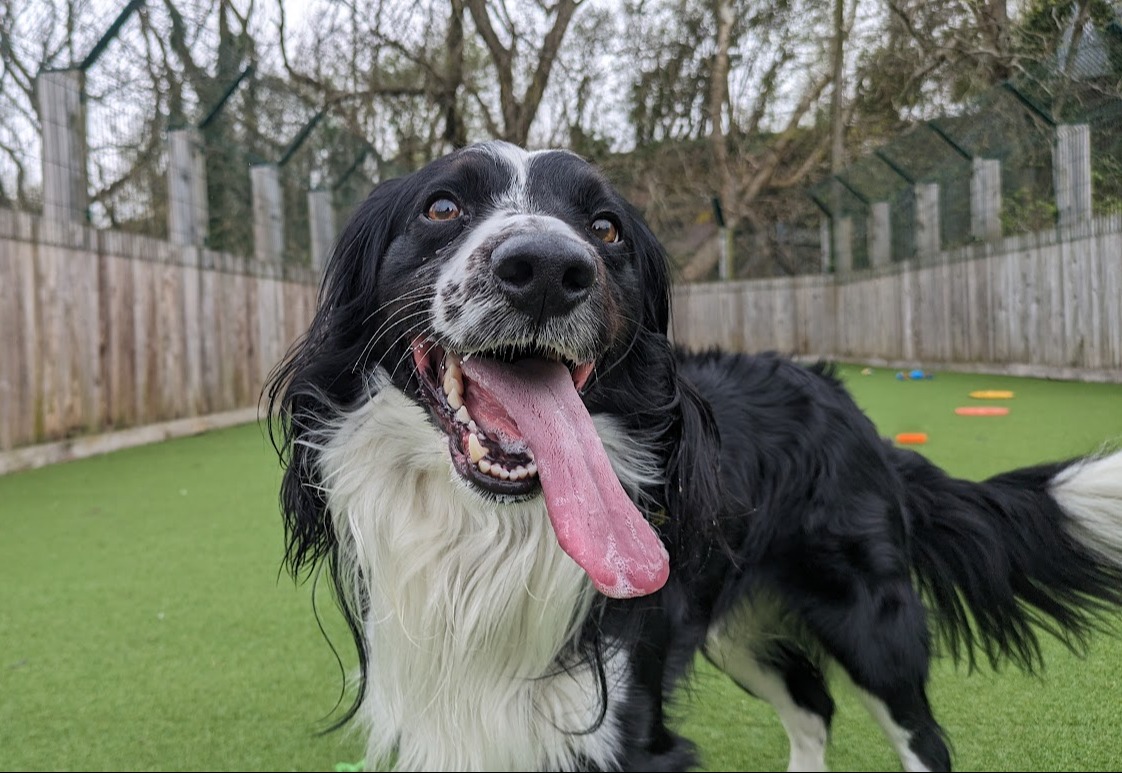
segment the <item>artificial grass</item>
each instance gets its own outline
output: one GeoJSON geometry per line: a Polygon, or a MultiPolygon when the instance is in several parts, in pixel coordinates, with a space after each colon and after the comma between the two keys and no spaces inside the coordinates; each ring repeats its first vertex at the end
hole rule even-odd
{"type": "MultiPolygon", "coordinates": [[[[314,735],[339,698],[343,675],[313,616],[311,585],[296,585],[279,570],[284,541],[276,505],[279,471],[262,429],[254,424],[0,478],[0,770],[325,770],[361,759],[361,742],[345,734],[314,735]]],[[[896,381],[894,371],[845,367],[841,374],[884,434],[925,430],[930,442],[916,448],[960,476],[977,479],[1011,467],[1083,453],[1122,436],[1122,386],[938,373],[928,381],[896,381]],[[1013,389],[1009,416],[969,419],[952,413],[973,389],[1013,389]]],[[[969,676],[945,663],[937,666],[930,686],[933,708],[950,734],[962,770],[1117,770],[1122,762],[1120,680],[1122,640],[1099,636],[1085,660],[1046,640],[1048,669],[1043,678],[985,671],[969,676]]],[[[786,767],[787,741],[772,711],[701,662],[694,686],[674,708],[682,730],[698,741],[709,770],[774,770],[786,767]]],[[[850,692],[841,685],[829,762],[834,770],[898,770],[896,758],[850,692]]],[[[354,663],[348,639],[325,587],[316,593],[321,616],[347,667],[354,663]]]]}
{"type": "MultiPolygon", "coordinates": [[[[311,584],[299,587],[278,572],[284,544],[277,512],[278,468],[260,428],[255,425],[133,449],[101,457],[0,478],[0,575],[4,577],[0,621],[0,770],[330,770],[336,761],[354,758],[361,746],[338,735],[315,737],[320,718],[332,709],[341,685],[340,670],[318,630],[310,604],[311,584]]],[[[330,610],[330,601],[321,588],[319,606],[330,610]]]]}

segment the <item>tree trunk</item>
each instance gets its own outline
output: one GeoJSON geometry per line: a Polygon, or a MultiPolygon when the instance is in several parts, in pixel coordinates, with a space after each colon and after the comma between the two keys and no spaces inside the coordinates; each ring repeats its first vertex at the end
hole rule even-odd
{"type": "Polygon", "coordinates": [[[467,144],[467,130],[457,104],[457,94],[463,78],[464,36],[464,9],[463,0],[451,0],[451,13],[447,38],[447,55],[444,73],[443,89],[440,96],[444,118],[443,140],[453,149],[462,147],[467,144]]]}

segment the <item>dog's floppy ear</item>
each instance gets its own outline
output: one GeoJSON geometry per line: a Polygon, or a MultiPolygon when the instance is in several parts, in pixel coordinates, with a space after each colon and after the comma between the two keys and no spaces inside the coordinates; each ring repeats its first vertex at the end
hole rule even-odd
{"type": "Polygon", "coordinates": [[[334,334],[350,332],[350,328],[360,327],[369,311],[368,305],[374,296],[380,260],[395,237],[404,230],[413,213],[411,209],[414,177],[393,178],[376,186],[367,198],[356,207],[342,229],[334,245],[321,287],[319,306],[312,328],[322,324],[330,325],[334,334]],[[346,329],[337,329],[340,324],[346,329]]]}
{"type": "Polygon", "coordinates": [[[642,300],[642,325],[649,330],[665,335],[668,329],[671,297],[671,285],[669,271],[669,260],[665,249],[635,208],[629,204],[629,218],[634,227],[628,238],[632,243],[640,284],[643,289],[642,300]]]}
{"type": "Polygon", "coordinates": [[[317,308],[309,328],[274,369],[267,382],[269,432],[284,469],[280,498],[286,529],[285,565],[295,577],[331,554],[336,542],[321,490],[315,457],[326,427],[361,394],[365,387],[361,370],[353,367],[366,342],[362,327],[368,323],[380,259],[396,236],[403,230],[411,214],[410,178],[397,178],[379,184],[349,217],[336,241],[320,287],[317,308]]]}
{"type": "MultiPolygon", "coordinates": [[[[649,379],[652,373],[664,372],[668,391],[659,395],[667,401],[651,406],[649,427],[658,427],[662,421],[661,433],[667,448],[664,501],[670,517],[662,532],[675,546],[676,559],[683,562],[704,562],[706,556],[689,554],[684,546],[699,544],[720,545],[726,549],[718,522],[721,502],[725,500],[718,469],[720,433],[711,409],[692,384],[679,373],[677,352],[667,337],[671,312],[672,290],[671,264],[665,249],[641,216],[633,209],[631,215],[635,227],[631,236],[643,294],[641,345],[644,354],[642,371],[635,379],[649,379]],[[696,539],[699,530],[709,535],[707,539],[696,539]]],[[[637,395],[644,392],[637,380],[630,394],[637,395]]]]}

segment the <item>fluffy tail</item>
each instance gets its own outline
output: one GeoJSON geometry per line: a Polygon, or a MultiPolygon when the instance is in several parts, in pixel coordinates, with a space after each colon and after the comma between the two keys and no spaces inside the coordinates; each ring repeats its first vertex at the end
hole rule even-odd
{"type": "Polygon", "coordinates": [[[1079,654],[1085,652],[1089,635],[1117,620],[1122,604],[1122,451],[1004,473],[979,483],[951,478],[915,452],[898,450],[899,468],[907,483],[907,505],[911,515],[914,566],[921,588],[934,610],[939,634],[956,660],[965,659],[973,670],[980,650],[994,667],[1005,658],[1030,671],[1043,666],[1038,631],[1050,632],[1079,654]]]}

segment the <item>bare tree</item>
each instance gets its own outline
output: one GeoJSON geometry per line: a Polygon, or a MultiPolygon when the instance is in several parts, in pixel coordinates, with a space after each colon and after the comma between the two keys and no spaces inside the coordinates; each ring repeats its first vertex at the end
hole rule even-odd
{"type": "Polygon", "coordinates": [[[1032,55],[1014,45],[1015,37],[1005,0],[887,0],[888,13],[882,24],[881,43],[862,52],[859,95],[864,119],[884,123],[888,133],[900,130],[900,119],[939,111],[990,88],[1022,72],[1032,55]]]}
{"type": "Polygon", "coordinates": [[[532,41],[535,33],[531,25],[519,25],[504,1],[465,0],[476,30],[486,45],[498,84],[499,116],[495,116],[484,100],[477,100],[489,125],[498,136],[517,144],[526,144],[532,124],[539,111],[558,54],[573,16],[582,0],[557,0],[551,7],[537,6],[544,9],[546,30],[537,49],[523,55],[522,47],[533,47],[532,41]],[[526,86],[519,95],[518,82],[523,73],[529,73],[526,86]]]}
{"type": "MultiPolygon", "coordinates": [[[[713,157],[712,173],[722,206],[727,227],[735,232],[745,222],[756,239],[742,251],[751,260],[770,262],[783,273],[791,273],[804,268],[785,262],[782,255],[766,248],[768,222],[759,200],[803,184],[822,161],[834,136],[820,127],[805,127],[805,120],[813,114],[835,73],[815,63],[819,55],[803,31],[790,22],[791,7],[718,0],[712,5],[714,38],[709,72],[708,107],[709,141],[713,157]],[[802,84],[794,95],[782,89],[784,76],[794,78],[796,68],[802,70],[802,84]],[[729,83],[739,67],[741,82],[752,83],[752,93],[733,92],[729,83]],[[802,49],[811,59],[801,61],[793,52],[802,49]]],[[[681,277],[692,282],[710,274],[720,254],[713,250],[699,250],[682,266],[681,277]]],[[[835,118],[840,132],[848,117],[840,110],[835,118]]],[[[741,267],[749,271],[770,273],[767,266],[741,267]]],[[[822,10],[812,4],[798,10],[822,10]]]]}

